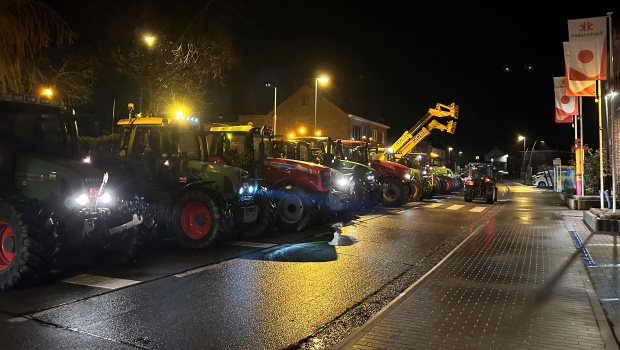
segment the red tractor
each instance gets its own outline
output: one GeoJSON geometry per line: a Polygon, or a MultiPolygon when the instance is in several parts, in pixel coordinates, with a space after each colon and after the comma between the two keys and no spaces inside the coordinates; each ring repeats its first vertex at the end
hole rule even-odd
{"type": "Polygon", "coordinates": [[[310,224],[323,224],[332,219],[337,213],[345,211],[349,208],[349,196],[331,188],[331,168],[323,165],[297,160],[276,157],[271,143],[273,137],[271,128],[248,125],[229,126],[225,125],[214,125],[207,128],[206,137],[209,160],[239,167],[248,171],[254,178],[259,189],[256,196],[259,207],[258,219],[260,231],[249,234],[258,235],[274,223],[281,230],[289,232],[301,231],[310,224]]]}

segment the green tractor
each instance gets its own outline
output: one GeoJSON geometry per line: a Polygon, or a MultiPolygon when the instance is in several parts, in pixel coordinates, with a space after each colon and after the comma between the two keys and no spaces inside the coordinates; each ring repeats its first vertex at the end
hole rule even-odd
{"type": "Polygon", "coordinates": [[[350,196],[351,200],[350,211],[357,211],[364,208],[368,209],[378,205],[381,195],[381,188],[375,180],[374,169],[368,165],[350,160],[344,154],[341,140],[336,141],[329,137],[321,136],[300,136],[287,139],[282,139],[282,143],[287,145],[294,150],[289,156],[300,160],[304,160],[324,165],[336,170],[336,175],[332,176],[335,183],[334,187],[350,196]]]}
{"type": "Polygon", "coordinates": [[[4,291],[28,287],[42,283],[50,277],[53,270],[63,267],[62,261],[71,260],[73,254],[86,253],[92,248],[112,254],[111,250],[118,248],[125,256],[133,254],[137,250],[138,243],[130,229],[140,223],[140,218],[133,212],[121,213],[116,200],[107,183],[108,175],[95,167],[81,161],[78,145],[76,116],[60,102],[35,96],[7,93],[0,93],[0,290],[4,291]]]}
{"type": "Polygon", "coordinates": [[[143,223],[136,228],[146,241],[154,243],[169,238],[177,241],[183,246],[193,249],[203,249],[220,242],[243,237],[245,231],[251,230],[257,218],[257,206],[253,203],[257,187],[250,179],[248,172],[240,168],[208,161],[203,127],[195,117],[133,117],[130,110],[129,118],[121,119],[117,124],[121,133],[120,144],[116,154],[112,156],[93,156],[91,160],[95,166],[108,172],[115,179],[110,183],[128,211],[137,212],[143,219],[143,223]]]}

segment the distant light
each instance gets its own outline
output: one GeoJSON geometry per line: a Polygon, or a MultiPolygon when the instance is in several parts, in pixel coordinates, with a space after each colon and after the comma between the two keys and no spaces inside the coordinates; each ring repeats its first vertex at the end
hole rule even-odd
{"type": "Polygon", "coordinates": [[[524,69],[528,71],[533,71],[533,66],[529,65],[524,65],[524,69]]]}
{"type": "Polygon", "coordinates": [[[504,67],[504,72],[507,72],[505,73],[510,72],[510,68],[508,67],[504,67]]]}
{"type": "Polygon", "coordinates": [[[178,118],[182,118],[184,113],[183,114],[183,110],[177,110],[176,115],[178,118]]]}

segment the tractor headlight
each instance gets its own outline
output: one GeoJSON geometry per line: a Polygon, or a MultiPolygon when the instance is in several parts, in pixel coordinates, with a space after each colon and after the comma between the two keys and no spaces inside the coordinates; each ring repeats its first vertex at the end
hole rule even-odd
{"type": "Polygon", "coordinates": [[[405,180],[410,180],[411,176],[411,174],[408,174],[408,173],[404,175],[405,180]]]}
{"type": "Polygon", "coordinates": [[[113,200],[113,198],[111,194],[107,192],[100,196],[99,200],[104,204],[110,204],[113,200]]]}
{"type": "Polygon", "coordinates": [[[255,190],[256,190],[254,186],[249,183],[251,182],[247,181],[242,181],[241,187],[239,188],[239,192],[238,190],[239,195],[250,195],[254,194],[255,190]]]}
{"type": "Polygon", "coordinates": [[[349,181],[349,179],[344,177],[340,177],[342,178],[337,179],[337,183],[338,187],[343,188],[341,187],[346,187],[349,181]]]}
{"type": "Polygon", "coordinates": [[[81,194],[83,195],[79,195],[76,199],[75,197],[75,203],[76,203],[81,206],[83,206],[89,203],[89,199],[87,195],[85,194],[81,194]]]}

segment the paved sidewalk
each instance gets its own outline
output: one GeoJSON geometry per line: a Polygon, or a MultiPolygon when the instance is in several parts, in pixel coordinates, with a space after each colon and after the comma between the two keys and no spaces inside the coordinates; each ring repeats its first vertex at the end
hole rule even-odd
{"type": "Polygon", "coordinates": [[[617,237],[613,235],[592,233],[583,222],[583,211],[569,209],[553,190],[543,190],[506,181],[511,193],[488,211],[489,219],[436,267],[368,322],[333,349],[599,349],[618,350],[618,344],[614,336],[613,325],[620,331],[620,269],[617,237]]]}

